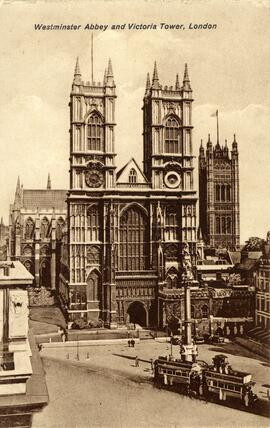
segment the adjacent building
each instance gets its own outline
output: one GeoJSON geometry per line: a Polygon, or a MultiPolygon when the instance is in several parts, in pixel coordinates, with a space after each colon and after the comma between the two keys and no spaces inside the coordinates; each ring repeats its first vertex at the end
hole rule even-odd
{"type": "Polygon", "coordinates": [[[18,261],[7,262],[0,262],[0,425],[7,427],[31,427],[33,413],[42,409],[48,403],[48,397],[44,374],[34,339],[28,329],[28,307],[29,305],[27,288],[32,285],[33,277],[25,267],[18,261]]]}
{"type": "Polygon", "coordinates": [[[199,212],[199,221],[203,239],[208,247],[213,248],[225,248],[234,251],[239,249],[240,241],[239,195],[239,159],[238,146],[235,135],[232,144],[232,149],[230,154],[226,139],[224,147],[220,145],[218,136],[217,141],[214,147],[209,134],[205,151],[202,142],[199,152],[199,197],[200,201],[199,212]]]}
{"type": "Polygon", "coordinates": [[[27,269],[34,277],[34,287],[45,287],[51,290],[56,290],[59,272],[62,236],[66,225],[66,216],[67,214],[66,201],[67,190],[53,190],[51,187],[51,180],[49,175],[46,189],[25,189],[20,184],[20,179],[18,178],[14,201],[10,206],[9,221],[9,247],[8,252],[10,260],[20,260],[27,269]]]}
{"type": "Polygon", "coordinates": [[[263,253],[259,261],[257,269],[254,275],[255,280],[256,294],[256,302],[255,321],[255,325],[261,328],[267,334],[262,336],[268,339],[268,342],[270,342],[270,336],[269,332],[270,328],[270,232],[268,232],[264,247],[263,248],[263,253]]]}

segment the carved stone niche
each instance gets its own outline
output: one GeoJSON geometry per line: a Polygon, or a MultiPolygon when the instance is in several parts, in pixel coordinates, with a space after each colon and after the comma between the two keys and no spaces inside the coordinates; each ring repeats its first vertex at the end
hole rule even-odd
{"type": "Polygon", "coordinates": [[[100,264],[100,248],[96,246],[88,246],[87,249],[87,255],[86,253],[87,260],[87,264],[93,265],[100,264]]]}
{"type": "Polygon", "coordinates": [[[177,245],[173,244],[168,244],[170,245],[166,245],[165,249],[165,253],[166,261],[176,261],[178,260],[179,250],[177,245]]]}
{"type": "Polygon", "coordinates": [[[32,247],[29,245],[27,245],[23,247],[22,254],[25,256],[32,256],[34,252],[32,247]]]}

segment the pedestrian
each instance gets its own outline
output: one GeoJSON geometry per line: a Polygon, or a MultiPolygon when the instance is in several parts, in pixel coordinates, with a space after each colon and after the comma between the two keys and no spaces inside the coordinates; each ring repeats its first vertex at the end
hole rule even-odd
{"type": "Polygon", "coordinates": [[[129,339],[128,341],[128,347],[132,346],[131,345],[131,341],[129,339]]]}
{"type": "Polygon", "coordinates": [[[135,358],[135,367],[139,367],[139,360],[137,355],[135,358]]]}
{"type": "Polygon", "coordinates": [[[151,369],[153,372],[153,359],[151,357],[150,361],[151,369]]]}
{"type": "Polygon", "coordinates": [[[134,349],[135,344],[135,340],[133,338],[131,341],[131,345],[134,349]]]}

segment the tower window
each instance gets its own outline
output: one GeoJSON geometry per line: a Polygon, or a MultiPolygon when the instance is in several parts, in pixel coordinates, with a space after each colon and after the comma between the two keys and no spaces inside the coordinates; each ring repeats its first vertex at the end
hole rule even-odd
{"type": "Polygon", "coordinates": [[[229,235],[231,232],[231,218],[229,217],[227,217],[227,229],[226,231],[229,235]]]}
{"type": "Polygon", "coordinates": [[[220,185],[218,184],[217,183],[215,187],[216,193],[216,201],[220,201],[220,185]]]}
{"type": "Polygon", "coordinates": [[[168,153],[178,153],[180,150],[179,144],[179,140],[180,134],[179,125],[177,121],[174,117],[170,117],[166,120],[165,127],[165,152],[168,153]]]}
{"type": "Polygon", "coordinates": [[[227,185],[227,201],[229,202],[231,199],[231,189],[230,185],[227,185]]]}
{"type": "Polygon", "coordinates": [[[216,234],[220,234],[221,232],[221,224],[220,217],[216,217],[216,234]]]}
{"type": "Polygon", "coordinates": [[[177,234],[178,226],[176,213],[177,212],[168,210],[166,214],[165,221],[165,237],[166,241],[173,241],[177,240],[177,234]]]}
{"type": "Polygon", "coordinates": [[[129,183],[137,183],[137,173],[135,169],[133,168],[132,168],[129,173],[129,183]]]}
{"type": "Polygon", "coordinates": [[[87,224],[89,241],[98,241],[100,238],[100,228],[99,215],[98,208],[97,206],[93,206],[87,210],[87,224]]]}
{"type": "Polygon", "coordinates": [[[87,124],[87,142],[88,150],[93,150],[98,151],[102,150],[103,130],[103,126],[102,121],[99,115],[95,113],[93,113],[89,118],[87,124]]]}

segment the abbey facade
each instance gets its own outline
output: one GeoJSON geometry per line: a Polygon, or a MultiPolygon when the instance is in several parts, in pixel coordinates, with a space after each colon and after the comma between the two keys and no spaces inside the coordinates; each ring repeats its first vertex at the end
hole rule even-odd
{"type": "Polygon", "coordinates": [[[62,301],[68,309],[69,320],[73,320],[79,317],[89,320],[101,319],[110,327],[131,322],[147,326],[159,324],[162,311],[158,306],[158,295],[161,290],[181,287],[182,259],[182,250],[184,243],[188,243],[192,261],[196,264],[196,193],[193,182],[192,121],[192,90],[186,65],[184,71],[183,82],[180,86],[178,74],[174,86],[162,86],[159,80],[156,63],[151,81],[148,73],[143,101],[143,171],[133,158],[116,173],[115,111],[116,91],[111,61],[108,66],[105,72],[103,84],[91,82],[83,82],[77,61],[70,99],[70,188],[68,194],[68,234],[67,245],[63,252],[60,292],[62,301]]]}

